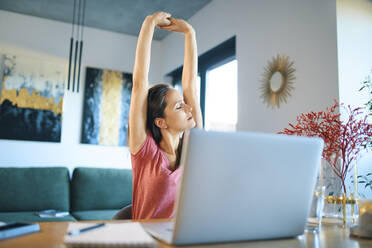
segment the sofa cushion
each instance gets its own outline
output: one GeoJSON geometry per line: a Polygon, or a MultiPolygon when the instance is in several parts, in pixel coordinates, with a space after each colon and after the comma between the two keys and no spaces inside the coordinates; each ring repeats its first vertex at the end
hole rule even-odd
{"type": "Polygon", "coordinates": [[[131,204],[132,198],[132,171],[129,169],[118,169],[98,168],[78,167],[74,169],[71,184],[71,211],[98,210],[120,209],[125,206],[131,204]]]}
{"type": "Polygon", "coordinates": [[[46,167],[42,168],[38,167],[26,168],[8,168],[0,168],[0,187],[1,191],[0,198],[0,212],[31,211],[50,209],[65,211],[69,211],[69,172],[67,168],[61,167],[46,167]]]}
{"type": "Polygon", "coordinates": [[[71,215],[55,218],[42,218],[37,215],[35,211],[31,211],[29,212],[0,212],[0,221],[3,222],[43,222],[70,221],[76,221],[76,219],[71,215]]]}
{"type": "Polygon", "coordinates": [[[71,212],[71,216],[72,215],[78,220],[111,220],[116,213],[120,211],[120,209],[111,209],[109,210],[95,210],[77,211],[71,212]]]}

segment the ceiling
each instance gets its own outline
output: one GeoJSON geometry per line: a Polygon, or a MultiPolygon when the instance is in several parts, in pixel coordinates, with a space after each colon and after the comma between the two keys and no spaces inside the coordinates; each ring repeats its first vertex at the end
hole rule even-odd
{"type": "MultiPolygon", "coordinates": [[[[170,13],[175,17],[187,20],[212,0],[86,0],[85,15],[85,26],[121,33],[137,36],[139,32],[142,22],[146,16],[157,11],[165,11],[170,13]]],[[[59,21],[67,23],[72,23],[73,15],[74,0],[0,0],[0,9],[13,12],[59,21]]],[[[153,39],[161,40],[169,34],[168,31],[156,29],[153,39]]]]}

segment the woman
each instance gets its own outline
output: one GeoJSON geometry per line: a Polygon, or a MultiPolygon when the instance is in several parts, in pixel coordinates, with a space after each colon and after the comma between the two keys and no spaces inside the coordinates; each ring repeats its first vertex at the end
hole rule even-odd
{"type": "Polygon", "coordinates": [[[147,16],[142,25],[138,40],[133,76],[133,84],[129,118],[129,146],[131,154],[133,173],[133,200],[132,219],[169,218],[173,217],[173,209],[177,188],[181,174],[179,166],[179,160],[182,142],[181,135],[184,131],[196,127],[202,128],[202,119],[200,106],[197,97],[196,87],[197,69],[197,49],[194,29],[186,21],[170,17],[170,13],[158,12],[152,15],[147,16]],[[167,85],[161,84],[148,89],[148,75],[150,63],[151,43],[155,27],[171,31],[183,33],[185,38],[185,52],[182,78],[183,96],[176,90],[167,85]]]}

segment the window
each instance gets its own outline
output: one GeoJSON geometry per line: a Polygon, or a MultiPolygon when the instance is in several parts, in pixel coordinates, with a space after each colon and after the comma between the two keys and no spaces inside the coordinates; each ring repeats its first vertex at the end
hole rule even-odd
{"type": "MultiPolygon", "coordinates": [[[[217,130],[232,131],[236,130],[237,118],[237,66],[238,62],[235,58],[235,37],[233,37],[222,43],[216,47],[199,56],[198,61],[198,67],[199,71],[198,80],[198,93],[200,97],[200,102],[204,123],[205,130],[217,130]]],[[[176,89],[181,90],[182,67],[180,67],[166,75],[172,77],[172,83],[176,89]]]]}
{"type": "Polygon", "coordinates": [[[222,65],[207,71],[206,78],[205,114],[205,130],[214,130],[235,131],[237,122],[237,60],[235,59],[222,65]]]}

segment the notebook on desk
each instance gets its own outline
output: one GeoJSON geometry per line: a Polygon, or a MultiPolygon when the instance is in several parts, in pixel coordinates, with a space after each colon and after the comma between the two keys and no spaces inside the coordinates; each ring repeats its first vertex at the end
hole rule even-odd
{"type": "MultiPolygon", "coordinates": [[[[156,244],[155,240],[145,231],[139,223],[106,223],[104,227],[95,229],[76,235],[70,235],[66,234],[64,240],[65,244],[69,247],[154,247],[156,244]]],[[[96,225],[96,223],[70,223],[67,230],[67,233],[70,232],[88,227],[96,225]]]]}
{"type": "Polygon", "coordinates": [[[0,222],[0,241],[2,240],[20,236],[28,234],[35,233],[40,231],[40,227],[39,224],[35,223],[26,223],[16,222],[10,223],[0,222]]]}
{"type": "Polygon", "coordinates": [[[148,223],[142,224],[153,236],[168,243],[176,245],[186,245],[204,243],[231,242],[292,237],[303,233],[309,212],[318,169],[320,164],[323,145],[323,141],[318,138],[299,137],[282,135],[241,132],[210,132],[194,129],[185,138],[181,158],[181,166],[184,166],[181,185],[179,189],[175,207],[176,211],[174,222],[158,223],[148,223]]]}

